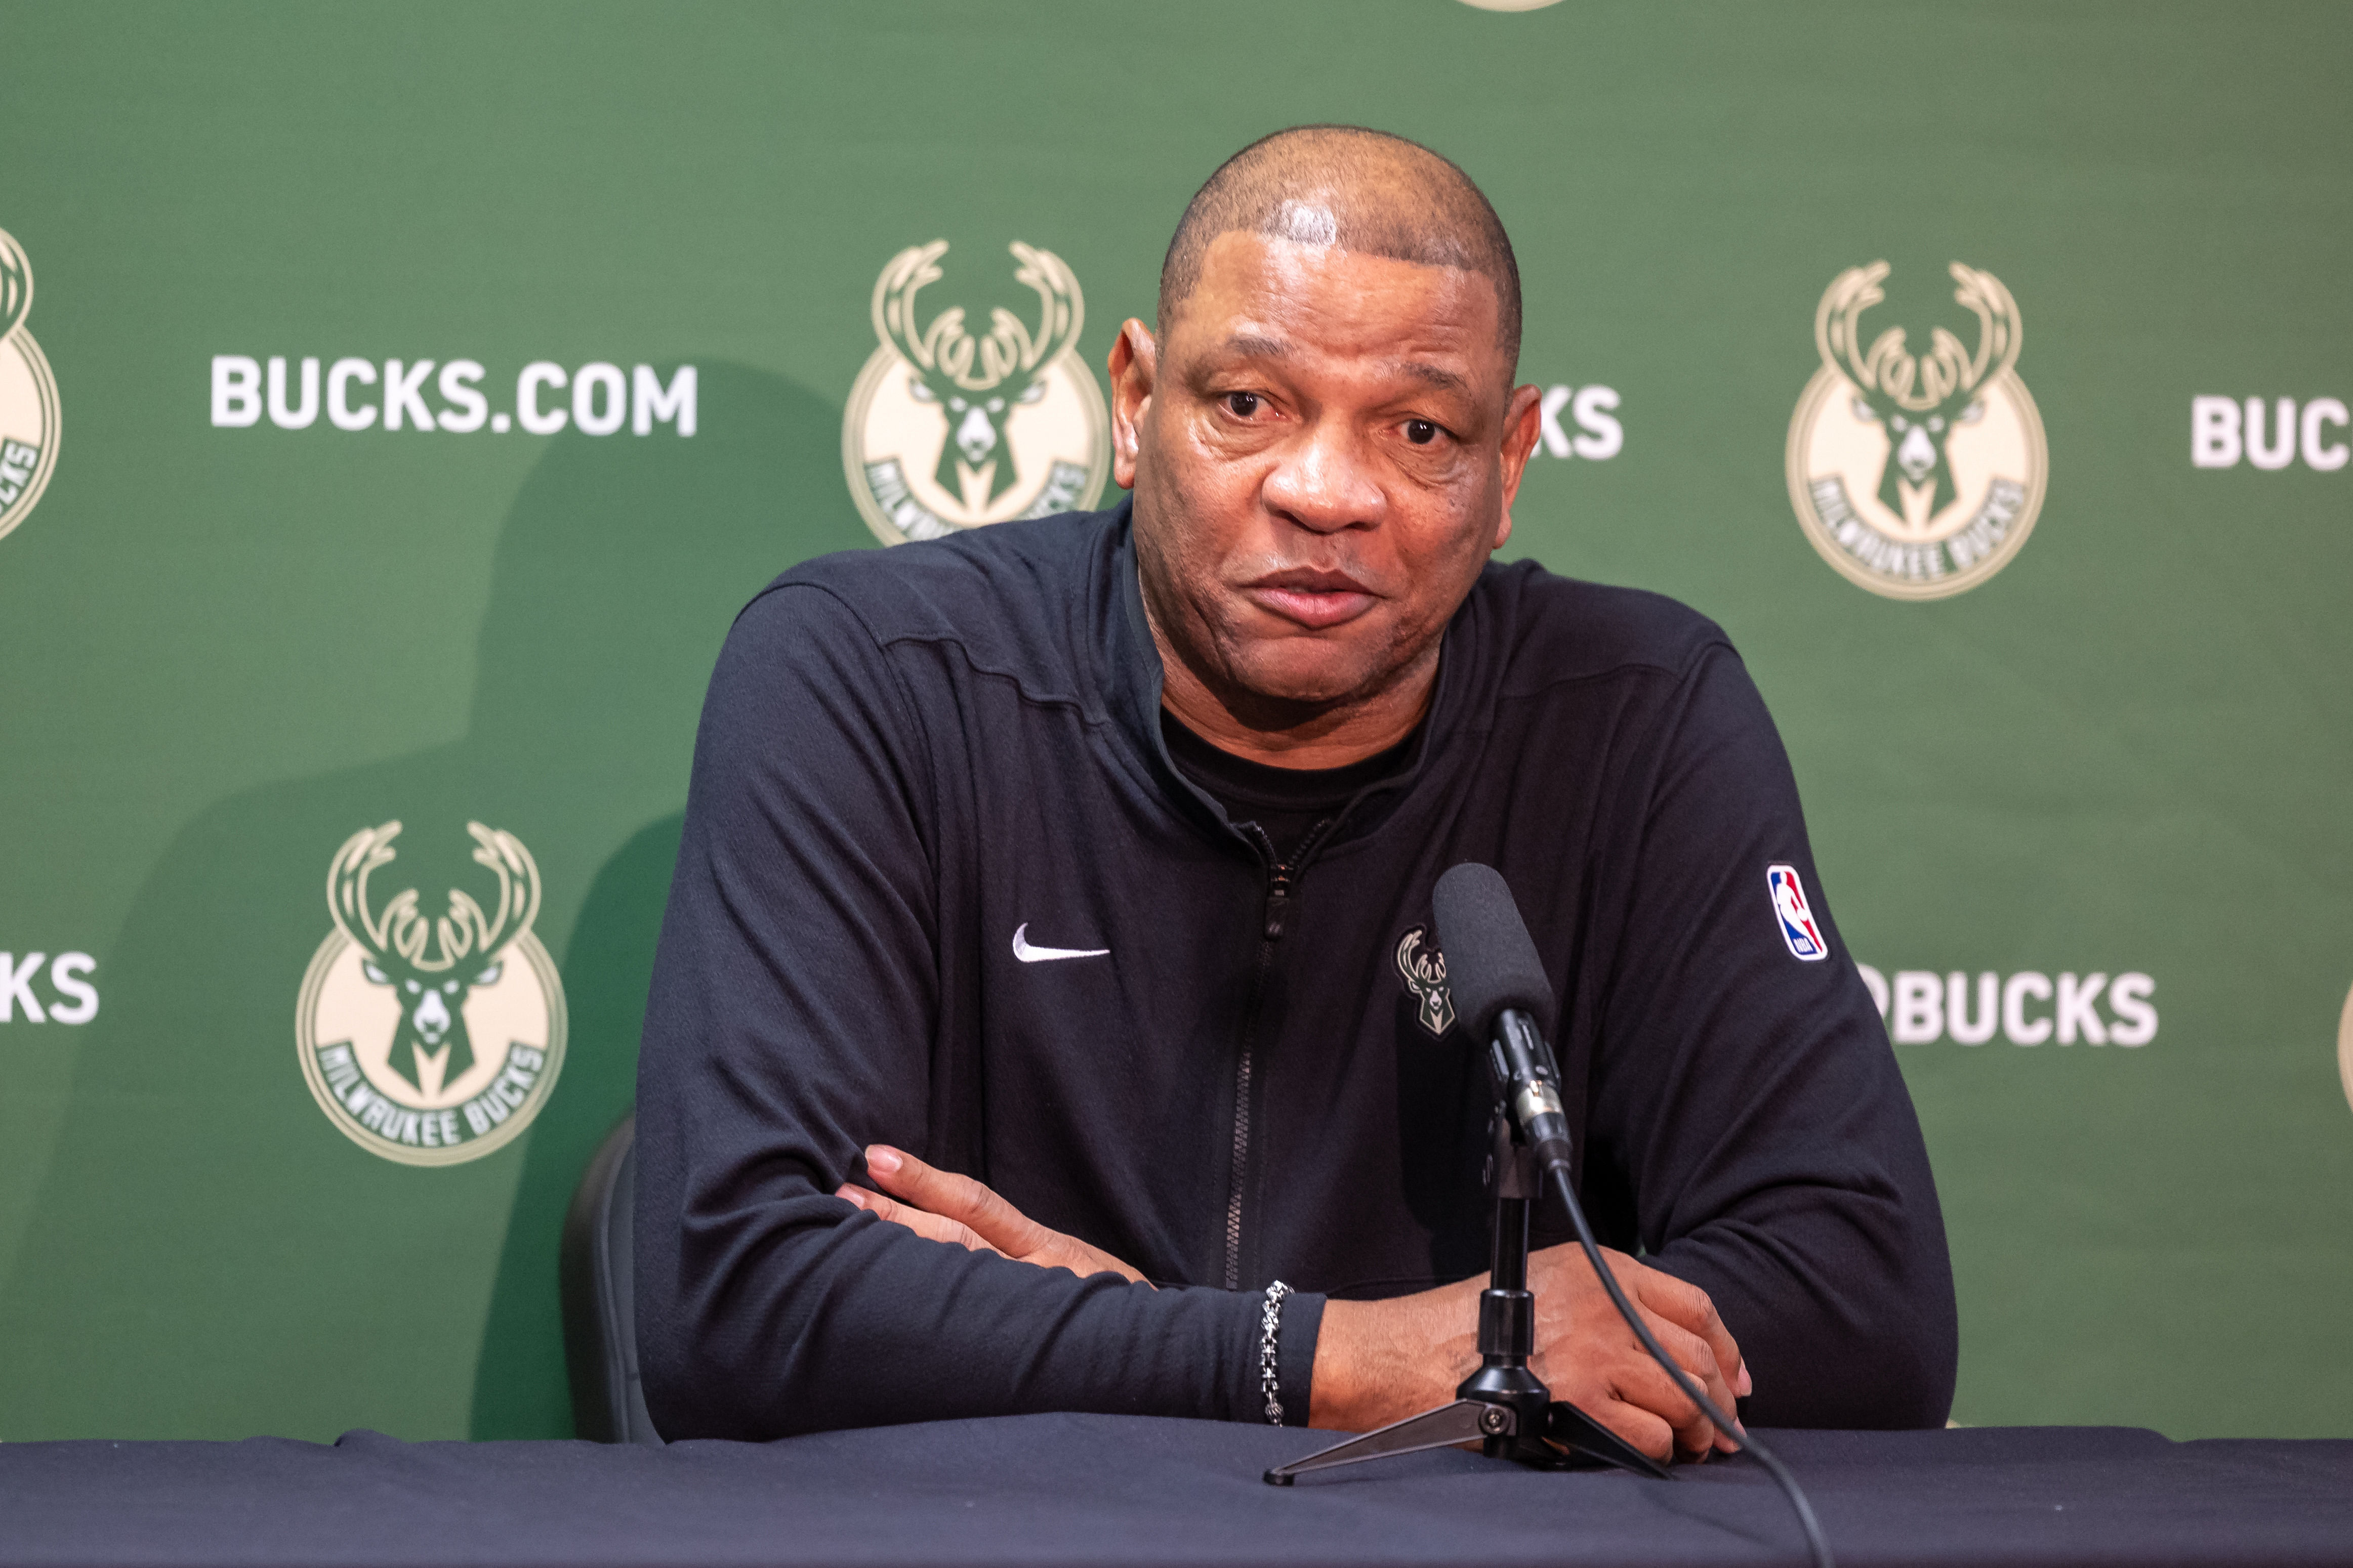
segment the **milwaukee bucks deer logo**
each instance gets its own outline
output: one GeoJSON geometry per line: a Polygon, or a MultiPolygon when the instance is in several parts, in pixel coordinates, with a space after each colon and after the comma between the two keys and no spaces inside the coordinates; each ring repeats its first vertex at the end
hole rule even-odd
{"type": "Polygon", "coordinates": [[[1097,384],[1075,353],[1084,312],[1081,289],[1067,266],[1054,254],[1015,242],[1011,282],[1035,295],[1035,320],[1001,304],[991,309],[987,332],[975,336],[963,306],[946,306],[925,319],[919,296],[947,275],[940,265],[947,240],[900,251],[881,272],[871,298],[872,319],[880,343],[852,388],[844,423],[844,462],[851,493],[869,525],[886,544],[942,536],[958,529],[1091,507],[1102,491],[1109,468],[1108,416],[1097,384]]]}
{"type": "Polygon", "coordinates": [[[1883,302],[1891,266],[1882,261],[1841,273],[1818,305],[1815,340],[1822,363],[1800,398],[1788,438],[1787,474],[1793,504],[1810,542],[1831,565],[1859,584],[1885,596],[1923,600],[1957,594],[1985,581],[2014,557],[2033,526],[2044,493],[2047,457],[2040,415],[2014,369],[2022,340],[2019,310],[2008,290],[1990,274],[1957,262],[1949,267],[1954,301],[1977,319],[1973,346],[1943,325],[1931,330],[1926,354],[1913,353],[1905,326],[1865,327],[1864,313],[1883,302]]]}
{"type": "Polygon", "coordinates": [[[414,886],[385,897],[370,881],[394,860],[401,823],[395,821],[354,834],[334,856],[327,879],[327,898],[334,927],[311,962],[298,1005],[297,1039],[304,1077],[322,1110],[353,1142],[387,1159],[420,1166],[456,1163],[484,1155],[514,1138],[531,1122],[556,1081],[565,1045],[565,1003],[555,968],[531,929],[542,900],[538,868],[515,836],[470,822],[473,862],[486,872],[475,888],[448,888],[445,913],[429,915],[414,886]]]}
{"type": "Polygon", "coordinates": [[[1418,925],[1403,933],[1395,951],[1396,966],[1408,990],[1417,1003],[1417,1022],[1432,1036],[1443,1037],[1455,1022],[1455,1012],[1447,982],[1444,954],[1428,943],[1427,929],[1418,925]]]}
{"type": "Polygon", "coordinates": [[[5,536],[31,513],[53,473],[58,444],[59,415],[58,391],[49,366],[24,321],[33,300],[33,275],[26,253],[9,235],[0,230],[0,536],[5,536]]]}

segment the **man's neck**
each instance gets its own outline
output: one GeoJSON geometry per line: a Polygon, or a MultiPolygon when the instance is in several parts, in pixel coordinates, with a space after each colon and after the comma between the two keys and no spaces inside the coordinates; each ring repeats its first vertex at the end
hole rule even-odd
{"type": "Polygon", "coordinates": [[[1188,729],[1220,750],[1268,765],[1300,770],[1343,767],[1385,752],[1409,736],[1426,713],[1431,701],[1439,659],[1436,647],[1369,699],[1329,705],[1306,704],[1216,690],[1171,645],[1170,640],[1147,612],[1164,667],[1163,706],[1188,729]]]}

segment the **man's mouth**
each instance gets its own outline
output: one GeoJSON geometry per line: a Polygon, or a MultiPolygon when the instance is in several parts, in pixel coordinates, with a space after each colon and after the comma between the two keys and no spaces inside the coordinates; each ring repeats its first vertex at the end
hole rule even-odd
{"type": "Polygon", "coordinates": [[[1339,626],[1366,612],[1379,597],[1343,572],[1295,567],[1268,574],[1243,587],[1244,596],[1262,609],[1314,631],[1339,626]]]}

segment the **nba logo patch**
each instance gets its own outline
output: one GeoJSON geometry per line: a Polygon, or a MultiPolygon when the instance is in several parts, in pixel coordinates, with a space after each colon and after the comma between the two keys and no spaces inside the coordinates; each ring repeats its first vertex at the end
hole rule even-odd
{"type": "Polygon", "coordinates": [[[1819,961],[1828,956],[1827,942],[1810,909],[1802,886],[1795,868],[1783,863],[1768,867],[1768,884],[1773,906],[1784,941],[1793,956],[1802,961],[1819,961]]]}

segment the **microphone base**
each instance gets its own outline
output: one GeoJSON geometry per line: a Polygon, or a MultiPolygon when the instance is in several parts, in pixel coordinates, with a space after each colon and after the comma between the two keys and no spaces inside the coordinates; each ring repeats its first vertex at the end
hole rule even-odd
{"type": "Polygon", "coordinates": [[[1493,1403],[1479,1398],[1464,1398],[1346,1440],[1324,1450],[1263,1472],[1266,1484],[1290,1487],[1300,1475],[1476,1441],[1484,1456],[1546,1470],[1613,1467],[1662,1480],[1669,1471],[1623,1441],[1567,1401],[1544,1401],[1533,1424],[1524,1426],[1520,1403],[1493,1403]]]}
{"type": "Polygon", "coordinates": [[[1496,1131],[1494,1256],[1490,1288],[1482,1292],[1479,1338],[1482,1364],[1457,1387],[1455,1401],[1354,1437],[1263,1473],[1268,1485],[1289,1486],[1303,1474],[1476,1441],[1484,1456],[1542,1469],[1611,1467],[1664,1480],[1668,1471],[1568,1402],[1552,1399],[1548,1388],[1526,1364],[1534,1343],[1534,1296],[1525,1287],[1529,1211],[1539,1192],[1535,1152],[1513,1135],[1507,1118],[1501,1118],[1496,1131]]]}

